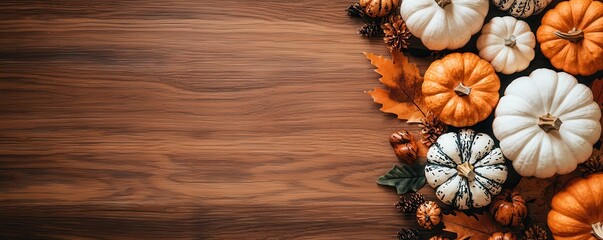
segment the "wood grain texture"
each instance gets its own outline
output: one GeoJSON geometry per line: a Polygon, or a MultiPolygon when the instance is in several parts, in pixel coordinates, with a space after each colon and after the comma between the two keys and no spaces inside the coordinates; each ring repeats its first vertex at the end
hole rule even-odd
{"type": "Polygon", "coordinates": [[[379,40],[367,41],[355,33],[361,22],[349,19],[344,11],[350,1],[224,1],[0,1],[0,123],[0,238],[97,238],[282,239],[393,238],[400,225],[414,225],[413,219],[400,217],[392,206],[397,197],[392,190],[376,186],[375,179],[397,162],[387,142],[388,134],[403,127],[395,118],[381,114],[365,92],[379,83],[361,51],[385,54],[386,50],[379,40]]]}
{"type": "MultiPolygon", "coordinates": [[[[344,10],[351,2],[342,0],[266,1],[231,0],[211,1],[66,1],[0,1],[0,199],[0,239],[11,239],[393,239],[399,226],[417,227],[413,216],[401,216],[392,205],[398,197],[392,189],[377,186],[375,180],[397,162],[388,142],[389,133],[403,129],[417,129],[380,112],[365,91],[380,85],[362,51],[387,54],[380,39],[368,40],[356,34],[361,21],[347,17],[344,10]]],[[[428,65],[428,60],[415,60],[423,72],[428,65]]],[[[420,191],[433,199],[433,189],[426,187],[420,191]]]]}

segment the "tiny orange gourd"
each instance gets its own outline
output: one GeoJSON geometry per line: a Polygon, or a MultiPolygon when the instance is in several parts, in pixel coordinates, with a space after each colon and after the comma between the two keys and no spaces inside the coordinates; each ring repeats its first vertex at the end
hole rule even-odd
{"type": "Polygon", "coordinates": [[[506,233],[500,232],[495,232],[487,239],[490,240],[517,240],[516,236],[509,232],[504,232],[506,233]]]}
{"type": "Polygon", "coordinates": [[[568,0],[560,3],[554,8],[546,12],[542,19],[541,25],[538,29],[536,35],[542,52],[550,61],[554,67],[574,75],[578,74],[586,76],[603,69],[603,3],[596,0],[568,0]]]}
{"type": "Polygon", "coordinates": [[[472,53],[452,53],[439,60],[433,62],[426,71],[422,87],[425,103],[432,111],[443,123],[457,127],[464,127],[471,126],[487,118],[495,107],[499,99],[499,95],[500,81],[491,64],[472,53]]]}
{"type": "Polygon", "coordinates": [[[431,229],[440,224],[442,217],[442,213],[441,209],[436,202],[430,201],[426,201],[418,207],[416,214],[416,218],[420,226],[426,229],[431,229]]]}
{"type": "Polygon", "coordinates": [[[524,198],[516,191],[506,190],[494,198],[492,202],[490,210],[496,221],[500,224],[504,226],[519,226],[527,215],[527,207],[524,198]]]}
{"type": "Polygon", "coordinates": [[[369,16],[370,17],[383,17],[387,15],[396,9],[399,5],[400,4],[400,0],[359,0],[360,7],[361,6],[364,10],[365,14],[369,16]]]}
{"type": "Polygon", "coordinates": [[[553,197],[551,204],[552,209],[548,214],[547,223],[555,239],[581,239],[590,240],[603,239],[603,173],[591,174],[585,178],[580,178],[574,179],[553,197]]]}

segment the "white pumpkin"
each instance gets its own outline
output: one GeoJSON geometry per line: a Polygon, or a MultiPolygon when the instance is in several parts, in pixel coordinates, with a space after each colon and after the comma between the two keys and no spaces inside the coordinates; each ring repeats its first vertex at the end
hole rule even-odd
{"type": "Polygon", "coordinates": [[[483,207],[489,204],[494,196],[500,192],[503,184],[507,177],[507,168],[504,163],[504,157],[499,148],[494,148],[494,140],[486,134],[475,132],[469,129],[464,129],[457,133],[452,132],[441,135],[428,151],[425,172],[426,180],[436,191],[436,196],[443,202],[462,210],[466,209],[483,207]]]}
{"type": "Polygon", "coordinates": [[[484,59],[490,62],[497,72],[501,72],[505,74],[509,74],[521,71],[526,69],[535,56],[534,48],[536,43],[535,35],[531,31],[529,25],[525,22],[506,15],[505,17],[494,17],[489,23],[485,24],[477,41],[477,47],[479,51],[479,56],[484,59]]]}
{"type": "Polygon", "coordinates": [[[601,132],[601,125],[599,121],[601,114],[598,104],[593,101],[593,94],[587,86],[578,83],[574,77],[564,72],[558,72],[548,69],[537,69],[528,76],[518,78],[508,86],[495,111],[495,118],[493,124],[494,136],[500,140],[500,147],[505,156],[513,161],[513,166],[518,173],[523,176],[535,176],[539,178],[547,178],[557,174],[567,174],[576,169],[577,165],[588,159],[593,150],[592,145],[599,139],[601,132]]]}
{"type": "Polygon", "coordinates": [[[498,8],[504,11],[508,11],[509,14],[515,17],[524,18],[540,13],[552,0],[492,0],[492,3],[498,8]]]}
{"type": "Polygon", "coordinates": [[[422,43],[428,48],[432,50],[455,49],[462,47],[469,41],[471,36],[479,31],[483,24],[488,11],[489,5],[488,0],[403,0],[400,9],[401,15],[411,33],[422,40],[422,43]]]}

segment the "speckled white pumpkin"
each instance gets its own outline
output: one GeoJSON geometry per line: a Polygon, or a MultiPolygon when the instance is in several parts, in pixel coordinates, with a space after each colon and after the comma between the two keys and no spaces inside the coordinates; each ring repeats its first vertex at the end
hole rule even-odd
{"type": "Polygon", "coordinates": [[[426,180],[436,191],[436,196],[443,202],[462,210],[466,209],[483,207],[489,204],[494,196],[500,192],[507,177],[507,168],[504,163],[504,158],[500,149],[494,147],[494,140],[485,133],[477,133],[470,129],[464,129],[457,133],[452,132],[441,135],[428,151],[425,172],[426,180]]]}
{"type": "Polygon", "coordinates": [[[502,10],[507,11],[514,17],[526,18],[532,15],[538,14],[546,8],[546,6],[553,0],[492,0],[493,5],[502,10]]]}

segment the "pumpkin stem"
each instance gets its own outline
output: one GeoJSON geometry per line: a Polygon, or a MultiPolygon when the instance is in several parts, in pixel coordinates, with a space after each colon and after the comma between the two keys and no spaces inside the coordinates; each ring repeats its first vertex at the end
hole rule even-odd
{"type": "Polygon", "coordinates": [[[574,26],[569,32],[565,33],[558,30],[555,33],[556,36],[562,39],[570,41],[575,43],[581,41],[584,37],[583,31],[575,28],[574,26]]]}
{"type": "Polygon", "coordinates": [[[510,37],[504,39],[505,43],[505,47],[506,46],[513,48],[516,44],[517,39],[516,38],[514,35],[513,35],[509,36],[510,37]]]}
{"type": "Polygon", "coordinates": [[[445,8],[448,5],[452,3],[452,0],[435,0],[435,1],[439,7],[440,6],[441,8],[445,8]]]}
{"type": "Polygon", "coordinates": [[[552,130],[559,130],[561,125],[563,122],[557,117],[553,116],[549,113],[539,117],[539,121],[538,126],[543,129],[547,133],[552,130]]]}
{"type": "Polygon", "coordinates": [[[462,164],[457,166],[457,170],[459,175],[464,177],[468,179],[473,179],[475,175],[475,174],[473,171],[474,167],[468,163],[470,162],[468,161],[467,161],[462,164]]]}
{"type": "Polygon", "coordinates": [[[591,226],[593,230],[592,233],[597,239],[603,240],[603,222],[600,222],[596,223],[591,225],[591,226]]]}
{"type": "Polygon", "coordinates": [[[471,90],[471,88],[466,86],[461,82],[456,86],[454,90],[457,95],[462,96],[466,96],[470,94],[471,90]]]}

